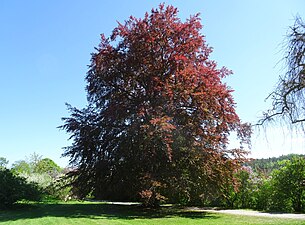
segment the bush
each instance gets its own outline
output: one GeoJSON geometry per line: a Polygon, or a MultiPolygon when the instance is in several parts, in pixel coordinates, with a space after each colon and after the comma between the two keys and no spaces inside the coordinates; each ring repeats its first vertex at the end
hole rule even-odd
{"type": "Polygon", "coordinates": [[[257,189],[251,193],[253,201],[253,208],[260,210],[276,211],[287,212],[305,212],[305,187],[304,183],[305,177],[305,159],[302,157],[298,157],[294,156],[289,160],[284,160],[279,162],[278,169],[273,170],[271,174],[268,178],[261,179],[257,186],[257,189]]]}
{"type": "Polygon", "coordinates": [[[293,212],[291,211],[298,212],[305,212],[305,207],[304,203],[305,199],[305,188],[304,184],[305,176],[305,159],[302,157],[294,157],[290,160],[285,160],[279,163],[283,166],[279,170],[275,170],[272,172],[272,176],[274,195],[274,202],[276,207],[275,210],[280,209],[278,210],[284,211],[293,212]]]}
{"type": "Polygon", "coordinates": [[[268,211],[272,209],[273,207],[273,200],[272,202],[273,191],[272,187],[271,178],[264,178],[262,176],[257,185],[257,189],[252,193],[253,204],[253,208],[257,210],[266,210],[268,211]]]}
{"type": "Polygon", "coordinates": [[[37,184],[36,184],[32,182],[30,183],[26,182],[26,179],[22,177],[13,174],[11,171],[7,169],[2,169],[4,170],[0,170],[0,208],[4,208],[12,205],[18,201],[21,200],[29,200],[36,201],[40,199],[41,195],[41,193],[38,188],[37,184]]]}

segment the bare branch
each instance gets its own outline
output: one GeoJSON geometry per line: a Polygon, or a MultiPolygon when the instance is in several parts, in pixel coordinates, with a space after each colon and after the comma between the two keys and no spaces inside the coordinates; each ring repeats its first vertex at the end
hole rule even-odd
{"type": "Polygon", "coordinates": [[[286,37],[287,41],[285,49],[285,54],[284,59],[287,66],[287,71],[283,77],[280,77],[279,81],[275,89],[267,98],[272,100],[272,109],[263,113],[262,119],[260,119],[256,125],[263,125],[270,121],[281,120],[291,125],[294,124],[302,126],[305,121],[305,25],[300,17],[296,17],[294,25],[290,28],[286,37]]]}

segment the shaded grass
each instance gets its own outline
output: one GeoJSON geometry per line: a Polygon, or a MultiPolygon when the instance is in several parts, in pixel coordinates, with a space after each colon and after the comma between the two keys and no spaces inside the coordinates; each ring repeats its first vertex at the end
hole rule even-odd
{"type": "Polygon", "coordinates": [[[24,204],[16,208],[10,210],[0,211],[0,223],[4,225],[9,224],[31,224],[35,225],[42,224],[54,224],[58,225],[75,224],[155,224],[212,224],[224,224],[284,224],[304,224],[305,221],[288,219],[281,219],[257,217],[241,216],[213,213],[201,212],[192,211],[177,207],[163,207],[156,209],[147,209],[143,208],[138,205],[120,205],[108,203],[86,202],[71,202],[67,203],[61,202],[52,202],[48,203],[24,204]]]}

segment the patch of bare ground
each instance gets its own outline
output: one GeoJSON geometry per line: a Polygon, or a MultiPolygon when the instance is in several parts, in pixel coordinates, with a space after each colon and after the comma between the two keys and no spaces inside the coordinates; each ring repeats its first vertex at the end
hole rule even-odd
{"type": "Polygon", "coordinates": [[[253,216],[264,217],[279,218],[296,219],[300,219],[305,220],[305,214],[288,213],[274,212],[263,212],[251,210],[236,209],[232,210],[228,209],[223,210],[217,209],[205,208],[193,207],[189,207],[185,209],[187,210],[196,211],[208,212],[215,213],[221,213],[237,215],[253,216]]]}

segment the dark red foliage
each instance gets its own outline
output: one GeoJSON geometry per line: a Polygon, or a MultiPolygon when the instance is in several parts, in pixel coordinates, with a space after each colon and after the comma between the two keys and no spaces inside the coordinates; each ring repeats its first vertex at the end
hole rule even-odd
{"type": "Polygon", "coordinates": [[[147,204],[153,204],[164,198],[192,201],[206,198],[209,187],[217,192],[223,180],[231,179],[233,171],[238,168],[243,160],[245,152],[237,149],[227,150],[229,133],[236,132],[241,141],[247,144],[251,133],[248,124],[242,124],[235,110],[235,104],[229,88],[222,82],[222,78],[230,75],[231,71],[225,68],[218,69],[216,63],[208,58],[211,51],[200,32],[202,27],[198,14],[183,22],[177,16],[177,9],[172,6],[165,7],[162,3],[158,9],[154,9],[142,19],[131,17],[124,23],[115,28],[110,38],[101,35],[101,41],[96,53],[92,53],[92,63],[86,78],[89,104],[93,109],[94,124],[91,128],[100,132],[91,139],[89,130],[84,143],[93,143],[91,150],[80,142],[82,133],[75,135],[84,122],[79,121],[78,125],[72,128],[71,118],[66,120],[65,129],[74,134],[74,147],[67,150],[65,154],[72,157],[72,162],[77,162],[82,169],[87,163],[84,156],[88,154],[100,158],[90,168],[96,176],[93,180],[100,182],[92,185],[97,195],[102,198],[115,196],[114,190],[121,190],[119,198],[134,198],[139,194],[148,198],[147,204]],[[103,170],[109,171],[99,171],[100,165],[104,165],[103,170]],[[98,190],[97,186],[103,186],[102,190],[98,190]],[[108,187],[113,187],[111,192],[108,187]]]}

